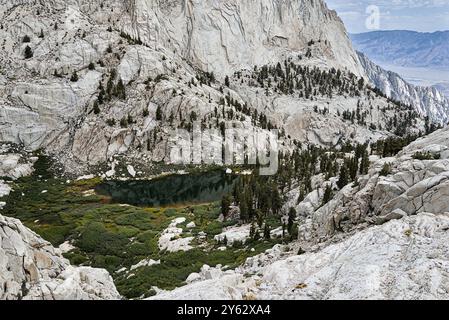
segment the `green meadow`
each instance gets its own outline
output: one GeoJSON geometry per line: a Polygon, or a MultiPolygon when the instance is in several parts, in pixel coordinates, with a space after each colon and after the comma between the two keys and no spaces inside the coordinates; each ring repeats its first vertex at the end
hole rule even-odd
{"type": "Polygon", "coordinates": [[[120,293],[127,298],[149,297],[154,294],[153,286],[163,289],[170,290],[183,285],[190,273],[199,271],[204,264],[212,266],[221,265],[233,268],[244,262],[250,256],[258,254],[273,246],[277,240],[250,242],[243,244],[238,244],[223,251],[217,250],[222,244],[216,243],[214,236],[222,232],[223,228],[236,224],[236,221],[219,222],[220,202],[197,205],[186,205],[174,207],[150,208],[111,203],[109,198],[95,194],[94,188],[102,182],[100,178],[83,181],[67,181],[63,179],[53,178],[48,169],[49,165],[48,159],[42,156],[36,165],[36,172],[31,176],[22,178],[12,183],[13,193],[1,200],[7,203],[1,214],[20,219],[24,224],[56,247],[67,241],[77,248],[64,255],[72,264],[104,268],[110,272],[120,293]],[[196,239],[192,242],[193,250],[173,253],[158,250],[158,240],[161,232],[166,229],[172,220],[178,217],[185,217],[188,221],[178,226],[184,229],[182,237],[197,237],[200,232],[205,232],[208,236],[203,242],[196,239]],[[161,260],[161,264],[140,268],[132,271],[119,273],[118,270],[130,267],[145,259],[161,260]],[[197,224],[195,228],[187,230],[186,224],[193,221],[197,224]]]}

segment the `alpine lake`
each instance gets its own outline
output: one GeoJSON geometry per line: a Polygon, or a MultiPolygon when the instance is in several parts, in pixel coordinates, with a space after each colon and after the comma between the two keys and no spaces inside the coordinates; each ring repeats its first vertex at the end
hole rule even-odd
{"type": "Polygon", "coordinates": [[[199,271],[203,265],[215,266],[221,265],[228,269],[234,268],[241,264],[249,257],[259,254],[281,242],[281,240],[249,240],[244,244],[238,243],[223,250],[217,249],[224,246],[213,239],[225,228],[237,225],[238,221],[219,221],[221,200],[224,195],[230,193],[239,176],[226,174],[223,169],[179,175],[169,175],[147,180],[104,181],[100,178],[75,181],[55,177],[49,170],[49,159],[41,156],[35,165],[35,171],[33,175],[9,183],[14,190],[0,201],[6,202],[1,214],[19,219],[28,227],[56,247],[68,242],[74,248],[63,255],[73,264],[107,269],[111,274],[118,289],[124,298],[132,299],[149,297],[155,294],[154,287],[166,290],[171,290],[184,285],[187,278],[191,273],[199,271]],[[186,218],[185,222],[177,225],[184,230],[180,237],[194,237],[190,245],[194,248],[188,251],[169,252],[165,250],[160,250],[158,243],[160,235],[175,218],[186,218]],[[149,259],[160,260],[160,264],[141,267],[131,270],[132,266],[149,259]],[[195,222],[195,227],[187,229],[187,223],[195,222]]]}

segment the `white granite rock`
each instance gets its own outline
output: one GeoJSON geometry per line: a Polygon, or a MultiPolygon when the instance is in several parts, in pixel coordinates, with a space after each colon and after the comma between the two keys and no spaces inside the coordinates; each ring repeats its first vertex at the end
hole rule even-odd
{"type": "Polygon", "coordinates": [[[218,242],[222,242],[226,239],[227,240],[227,244],[228,246],[232,246],[235,242],[238,242],[243,243],[249,238],[250,234],[251,225],[241,225],[243,226],[230,227],[226,229],[220,234],[215,236],[214,239],[218,242]]]}
{"type": "Polygon", "coordinates": [[[376,226],[360,232],[340,243],[331,245],[317,252],[283,258],[277,255],[273,261],[264,266],[253,267],[249,264],[220,277],[207,280],[199,280],[195,275],[195,282],[170,292],[161,293],[151,299],[192,299],[196,300],[219,299],[239,299],[251,297],[258,299],[352,300],[361,299],[449,299],[448,285],[449,281],[449,249],[446,244],[449,239],[449,214],[435,215],[421,212],[419,215],[391,221],[381,226],[376,226]],[[258,272],[257,276],[244,277],[245,272],[258,272]]]}
{"type": "Polygon", "coordinates": [[[135,265],[131,266],[130,271],[132,271],[142,267],[149,267],[151,266],[160,264],[161,262],[160,260],[156,261],[152,259],[144,259],[135,265]]]}
{"type": "Polygon", "coordinates": [[[184,223],[186,220],[186,218],[176,218],[170,223],[169,227],[162,232],[160,237],[158,241],[159,248],[161,251],[166,250],[169,252],[188,251],[194,248],[189,244],[195,237],[190,237],[182,238],[181,236],[183,232],[183,228],[178,228],[177,225],[184,223]]]}
{"type": "Polygon", "coordinates": [[[18,220],[0,216],[0,300],[22,299],[31,300],[95,300],[99,299],[114,300],[122,299],[115,287],[111,277],[106,270],[83,267],[74,267],[70,265],[68,260],[64,259],[55,248],[25,227],[18,220]]]}

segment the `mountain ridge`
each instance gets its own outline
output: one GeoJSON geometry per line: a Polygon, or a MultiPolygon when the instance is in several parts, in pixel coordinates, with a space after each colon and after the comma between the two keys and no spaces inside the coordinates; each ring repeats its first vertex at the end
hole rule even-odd
{"type": "Polygon", "coordinates": [[[372,83],[389,97],[402,102],[413,106],[421,115],[426,116],[433,120],[442,124],[446,124],[448,120],[449,110],[449,99],[437,87],[425,87],[412,85],[406,81],[398,74],[394,72],[386,70],[372,62],[365,54],[358,51],[359,59],[368,77],[372,83]]]}
{"type": "Polygon", "coordinates": [[[425,33],[410,31],[390,30],[392,31],[376,31],[365,33],[350,35],[354,46],[357,50],[366,54],[372,59],[377,62],[383,62],[390,63],[394,65],[412,67],[434,67],[432,68],[442,67],[449,68],[449,31],[440,31],[429,33],[425,33]]]}

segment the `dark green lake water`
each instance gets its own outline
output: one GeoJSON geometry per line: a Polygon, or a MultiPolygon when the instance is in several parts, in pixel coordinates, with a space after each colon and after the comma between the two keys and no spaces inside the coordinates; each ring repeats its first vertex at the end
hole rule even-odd
{"type": "Polygon", "coordinates": [[[110,181],[102,183],[95,188],[98,194],[110,197],[114,203],[128,204],[136,206],[156,207],[160,207],[176,205],[208,203],[221,200],[224,195],[232,191],[233,186],[238,178],[233,175],[229,175],[220,170],[211,172],[190,174],[186,175],[173,175],[153,180],[143,181],[110,181]]]}

